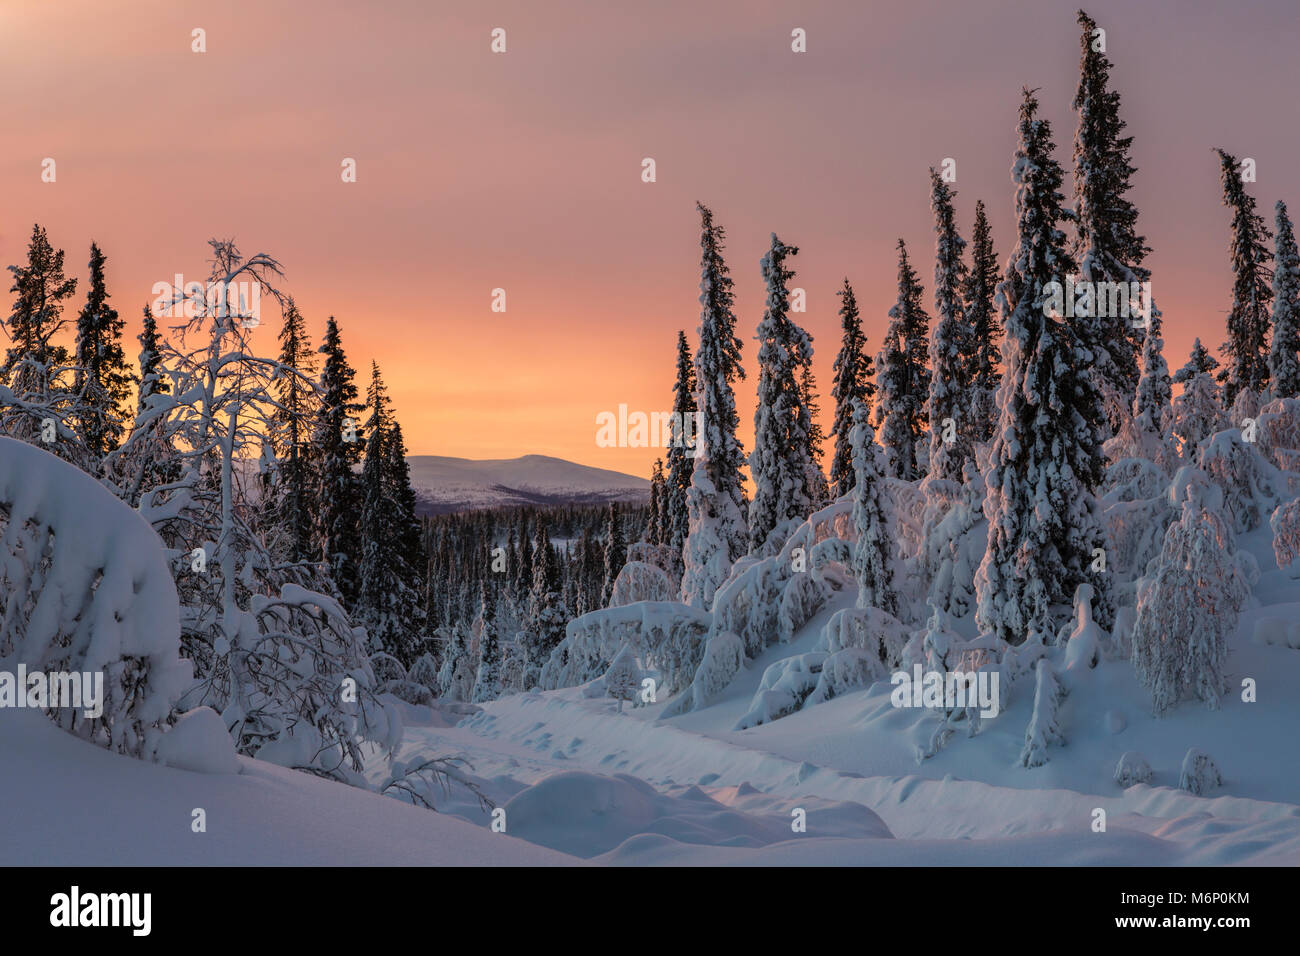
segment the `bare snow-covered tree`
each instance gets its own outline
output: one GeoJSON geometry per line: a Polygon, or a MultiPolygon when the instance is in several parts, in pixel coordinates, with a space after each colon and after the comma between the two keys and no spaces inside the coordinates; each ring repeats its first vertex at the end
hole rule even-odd
{"type": "Polygon", "coordinates": [[[195,665],[197,681],[181,701],[185,707],[207,705],[221,713],[241,752],[347,780],[361,770],[360,741],[390,742],[397,723],[373,696],[374,677],[363,651],[363,636],[329,592],[328,582],[310,567],[278,564],[268,547],[253,467],[271,460],[268,438],[275,430],[277,380],[300,373],[256,352],[251,337],[261,318],[249,308],[246,284],[257,282],[263,302],[281,301],[275,282],[283,275],[278,261],[263,253],[245,259],[231,240],[211,240],[213,256],[207,288],[176,290],[171,309],[181,320],[160,348],[160,361],[172,383],[171,392],[156,394],[138,417],[132,436],[115,454],[129,459],[134,442],[164,440],[175,453],[176,478],[142,494],[139,509],[167,546],[181,604],[182,647],[195,665]]]}

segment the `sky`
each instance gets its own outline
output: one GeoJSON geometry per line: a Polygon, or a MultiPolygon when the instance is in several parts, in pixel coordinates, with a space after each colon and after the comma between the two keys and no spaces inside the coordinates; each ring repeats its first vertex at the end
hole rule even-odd
{"type": "MultiPolygon", "coordinates": [[[[799,248],[792,285],[806,290],[808,312],[792,316],[812,332],[825,423],[839,331],[837,290],[846,276],[853,283],[873,354],[896,296],[896,240],[904,238],[932,309],[934,243],[927,169],[955,158],[958,221],[968,240],[977,198],[986,202],[1000,261],[1010,252],[1013,206],[1010,172],[1021,87],[1036,87],[1063,166],[1070,167],[1079,49],[1074,3],[1039,0],[778,3],[763,1],[625,3],[300,0],[126,0],[5,0],[0,5],[0,87],[6,91],[5,149],[0,152],[0,264],[22,263],[33,222],[42,223],[80,284],[68,316],[83,302],[91,240],[107,253],[109,294],[127,321],[127,354],[136,355],[140,312],[158,281],[206,278],[209,237],[234,238],[242,252],[274,255],[316,341],[333,313],[354,368],[380,363],[411,453],[492,459],[539,453],[646,476],[658,449],[597,446],[599,413],[669,409],[678,328],[695,340],[699,319],[699,224],[695,201],[707,203],[725,229],[748,379],[736,385],[745,445],[752,445],[756,343],[765,295],[758,264],[774,233],[799,248]],[[806,30],[806,53],[791,51],[793,29],[806,30]],[[493,29],[505,29],[506,52],[491,51],[493,29]],[[656,182],[642,182],[643,159],[655,159],[656,182]],[[356,160],[356,182],[343,182],[343,160],[356,160]],[[493,289],[505,289],[505,312],[492,311],[493,289]],[[44,159],[55,159],[55,182],[42,181],[44,159]],[[193,52],[193,30],[202,28],[207,52],[193,52]]],[[[1104,0],[1085,7],[1104,29],[1139,172],[1133,182],[1171,369],[1182,366],[1195,336],[1217,351],[1230,298],[1228,211],[1221,206],[1215,146],[1256,160],[1258,182],[1248,187],[1271,225],[1275,200],[1300,201],[1293,159],[1299,151],[1295,0],[1104,0]]],[[[274,353],[274,318],[254,333],[274,353]]]]}

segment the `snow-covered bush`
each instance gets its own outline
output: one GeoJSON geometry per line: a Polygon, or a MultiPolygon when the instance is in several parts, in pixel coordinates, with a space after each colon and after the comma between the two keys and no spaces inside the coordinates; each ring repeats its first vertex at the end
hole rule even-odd
{"type": "Polygon", "coordinates": [[[1162,553],[1149,574],[1139,583],[1136,616],[1132,637],[1132,659],[1140,681],[1152,692],[1154,713],[1163,715],[1186,696],[1197,696],[1216,709],[1225,685],[1226,638],[1235,631],[1238,613],[1249,594],[1249,585],[1236,556],[1231,530],[1221,515],[1189,489],[1180,520],[1167,530],[1162,553]]]}
{"type": "Polygon", "coordinates": [[[928,603],[958,617],[965,617],[975,605],[974,577],[987,543],[987,524],[983,517],[984,484],[972,461],[964,465],[964,480],[959,496],[949,511],[931,527],[926,545],[925,564],[930,580],[928,603]]]}
{"type": "Polygon", "coordinates": [[[815,649],[831,653],[848,648],[862,649],[874,654],[881,663],[891,668],[898,666],[901,662],[904,647],[908,639],[908,630],[895,617],[877,607],[865,608],[846,608],[838,610],[824,626],[815,649]]]}
{"type": "Polygon", "coordinates": [[[608,696],[614,698],[618,703],[618,712],[622,712],[623,703],[635,699],[641,680],[640,670],[637,666],[635,656],[629,644],[625,644],[615,656],[603,678],[603,685],[608,696]]]}
{"type": "Polygon", "coordinates": [[[1179,513],[1164,494],[1157,496],[1140,500],[1115,502],[1104,509],[1102,516],[1112,546],[1107,555],[1107,568],[1122,581],[1132,576],[1141,576],[1149,562],[1159,554],[1166,529],[1179,513]]]}
{"type": "Polygon", "coordinates": [[[177,596],[160,541],[144,520],[83,471],[34,446],[0,436],[0,660],[7,668],[22,663],[31,671],[103,673],[102,715],[89,719],[80,708],[49,711],[56,723],[82,737],[121,753],[143,757],[158,740],[175,702],[191,681],[190,664],[179,657],[179,614],[177,596]]]}
{"type": "Polygon", "coordinates": [[[640,561],[629,560],[619,572],[614,584],[609,604],[610,607],[619,607],[642,601],[674,601],[678,592],[667,573],[658,566],[640,561]]]}
{"type": "Polygon", "coordinates": [[[1257,420],[1257,441],[1261,452],[1278,468],[1289,471],[1300,471],[1300,399],[1292,398],[1273,399],[1260,410],[1257,420]]]}
{"type": "Polygon", "coordinates": [[[1169,475],[1160,467],[1148,459],[1136,457],[1127,457],[1116,461],[1108,467],[1104,486],[1106,490],[1103,503],[1138,501],[1155,497],[1161,494],[1168,485],[1169,475]]]}
{"type": "Polygon", "coordinates": [[[1095,668],[1101,659],[1101,648],[1106,635],[1092,619],[1091,613],[1092,589],[1090,585],[1083,583],[1076,588],[1075,605],[1075,624],[1065,646],[1065,665],[1067,671],[1080,671],[1095,668]]]}
{"type": "Polygon", "coordinates": [[[1195,795],[1201,795],[1222,785],[1223,780],[1219,768],[1211,756],[1194,747],[1188,750],[1181,766],[1179,788],[1195,795]]]}
{"type": "Polygon", "coordinates": [[[438,664],[432,655],[426,652],[420,655],[413,663],[408,673],[408,679],[422,685],[436,694],[438,686],[438,664]]]}
{"type": "MultiPolygon", "coordinates": [[[[667,544],[654,544],[642,541],[628,544],[626,560],[630,562],[639,562],[652,565],[658,568],[674,581],[681,577],[681,551],[667,544]]],[[[676,599],[675,593],[672,599],[676,599]]]]}
{"type": "Polygon", "coordinates": [[[1115,768],[1114,779],[1121,787],[1126,788],[1142,783],[1150,783],[1153,777],[1153,771],[1145,757],[1136,751],[1128,751],[1121,756],[1115,768]]]}
{"type": "Polygon", "coordinates": [[[852,562],[853,546],[848,542],[840,538],[829,538],[815,544],[809,556],[811,570],[824,571],[828,565],[837,564],[844,568],[849,568],[852,562]]]}
{"type": "MultiPolygon", "coordinates": [[[[1177,451],[1158,422],[1154,422],[1150,413],[1144,412],[1135,417],[1126,416],[1117,433],[1103,444],[1103,451],[1108,460],[1115,463],[1112,468],[1127,461],[1144,461],[1163,470],[1171,470],[1176,466],[1178,458],[1177,451]]],[[[1111,479],[1108,473],[1106,487],[1110,486],[1111,479]]]]}
{"type": "Polygon", "coordinates": [[[1278,568],[1289,568],[1300,553],[1300,498],[1292,499],[1277,507],[1270,516],[1269,523],[1273,536],[1273,548],[1278,568]]]}
{"type": "Polygon", "coordinates": [[[1248,419],[1257,420],[1261,409],[1261,396],[1249,387],[1243,387],[1237,393],[1228,414],[1229,428],[1243,428],[1248,419]]]}
{"type": "Polygon", "coordinates": [[[1197,464],[1223,492],[1223,512],[1233,521],[1234,531],[1243,532],[1255,529],[1276,506],[1280,493],[1285,491],[1286,482],[1279,480],[1277,469],[1260,454],[1256,443],[1244,441],[1240,429],[1229,429],[1218,433],[1204,443],[1198,456],[1197,464]]]}
{"type": "Polygon", "coordinates": [[[542,668],[538,686],[545,690],[584,684],[604,674],[624,645],[629,645],[646,668],[659,671],[662,679],[660,685],[666,694],[676,693],[691,681],[704,655],[705,643],[712,621],[710,614],[680,603],[646,601],[591,612],[567,623],[565,638],[553,651],[542,668]]]}
{"type": "Polygon", "coordinates": [[[782,590],[793,574],[791,562],[779,554],[764,559],[737,564],[731,577],[717,590],[713,609],[715,632],[730,631],[742,637],[748,657],[755,657],[779,637],[779,613],[782,590]]]}
{"type": "Polygon", "coordinates": [[[782,591],[778,611],[778,628],[780,640],[784,643],[791,641],[795,633],[823,607],[830,596],[830,587],[825,584],[820,571],[809,571],[794,575],[782,591]]]}
{"type": "Polygon", "coordinates": [[[683,695],[679,709],[700,708],[706,706],[729,685],[746,661],[743,642],[737,635],[726,630],[711,635],[706,645],[704,654],[692,682],[689,695],[683,695]]]}
{"type": "Polygon", "coordinates": [[[367,741],[394,747],[401,732],[399,719],[376,699],[378,683],[362,650],[364,631],[352,626],[345,612],[333,599],[293,584],[283,584],[279,596],[250,595],[248,610],[228,609],[226,625],[234,637],[228,644],[218,638],[208,670],[180,699],[185,708],[206,704],[218,707],[241,753],[347,780],[362,769],[361,743],[367,741]],[[283,738],[295,738],[282,748],[268,746],[283,738]]]}
{"type": "Polygon", "coordinates": [[[804,703],[805,707],[828,701],[852,691],[866,688],[879,681],[889,679],[890,669],[879,658],[875,652],[858,648],[846,648],[827,655],[822,665],[816,686],[804,703]]]}
{"type": "Polygon", "coordinates": [[[475,679],[476,662],[470,651],[470,637],[463,624],[452,625],[446,640],[446,647],[436,681],[436,696],[441,700],[456,702],[465,702],[470,699],[475,679]]]}
{"type": "Polygon", "coordinates": [[[1026,730],[1024,747],[1019,758],[1020,765],[1027,768],[1040,766],[1048,762],[1047,748],[1052,745],[1064,745],[1066,741],[1062,731],[1059,713],[1059,705],[1065,693],[1057,678],[1051,663],[1045,658],[1037,660],[1035,695],[1031,719],[1026,730]]]}
{"type": "Polygon", "coordinates": [[[733,729],[740,730],[777,720],[800,709],[818,684],[823,665],[827,657],[825,653],[813,652],[787,658],[776,662],[767,668],[746,714],[740,718],[733,729]]]}

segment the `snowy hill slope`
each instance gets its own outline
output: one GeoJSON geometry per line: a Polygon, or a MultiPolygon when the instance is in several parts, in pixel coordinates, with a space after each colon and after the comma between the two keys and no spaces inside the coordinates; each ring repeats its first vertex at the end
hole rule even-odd
{"type": "Polygon", "coordinates": [[[240,774],[204,774],[173,769],[116,755],[65,734],[36,711],[0,709],[0,804],[6,808],[0,830],[0,865],[563,865],[578,862],[572,857],[386,797],[244,757],[240,774]],[[207,833],[191,832],[193,809],[206,811],[207,833]]]}
{"type": "Polygon", "coordinates": [[[438,514],[471,509],[516,505],[601,504],[610,501],[647,501],[650,483],[645,479],[623,473],[581,465],[557,458],[539,455],[526,455],[516,459],[478,460],[437,456],[412,456],[408,458],[412,484],[418,499],[417,510],[423,514],[438,514]]]}

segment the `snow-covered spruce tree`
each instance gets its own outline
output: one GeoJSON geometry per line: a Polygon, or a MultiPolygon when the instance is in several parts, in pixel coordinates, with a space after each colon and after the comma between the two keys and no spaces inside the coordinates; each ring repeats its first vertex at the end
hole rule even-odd
{"type": "Polygon", "coordinates": [[[601,595],[601,607],[608,607],[618,575],[626,562],[627,554],[626,543],[617,507],[611,501],[607,508],[604,541],[604,572],[601,595]]]}
{"type": "Polygon", "coordinates": [[[485,585],[480,584],[480,613],[481,627],[479,637],[479,658],[472,701],[478,703],[494,700],[502,694],[502,658],[495,612],[494,603],[489,597],[485,585]]]}
{"type": "Polygon", "coordinates": [[[935,218],[936,245],[935,280],[935,319],[929,342],[930,377],[926,416],[930,424],[929,463],[928,474],[931,478],[959,482],[966,462],[973,458],[972,429],[968,419],[971,383],[966,377],[973,345],[965,319],[962,295],[967,270],[962,257],[965,243],[957,231],[953,204],[954,192],[935,169],[931,168],[931,208],[935,218]]]}
{"type": "Polygon", "coordinates": [[[862,608],[875,607],[897,616],[899,612],[897,593],[894,584],[891,557],[893,546],[883,505],[883,477],[878,460],[884,455],[875,441],[867,406],[859,400],[854,403],[854,425],[851,436],[855,474],[853,517],[858,537],[853,552],[852,563],[858,584],[857,607],[862,608]]]}
{"type": "Polygon", "coordinates": [[[926,425],[925,409],[930,385],[927,365],[929,318],[922,305],[923,288],[909,262],[904,241],[900,238],[897,246],[899,253],[898,284],[898,300],[888,313],[890,320],[882,348],[876,359],[878,400],[875,417],[886,453],[888,471],[891,476],[910,482],[922,477],[916,454],[926,425]]]}
{"type": "Polygon", "coordinates": [[[525,658],[522,690],[530,690],[536,686],[543,666],[553,649],[564,639],[567,622],[567,616],[561,600],[562,583],[557,557],[545,531],[539,522],[533,543],[532,582],[529,594],[528,625],[524,639],[525,658]]]}
{"type": "MultiPolygon", "coordinates": [[[[1133,137],[1124,135],[1126,124],[1120,117],[1120,93],[1108,88],[1111,64],[1098,40],[1096,22],[1080,9],[1077,20],[1081,30],[1080,76],[1073,105],[1079,116],[1074,139],[1074,189],[1076,234],[1073,255],[1082,282],[1146,282],[1151,274],[1141,265],[1149,249],[1143,236],[1136,234],[1137,210],[1127,198],[1135,168],[1129,157],[1133,137]]],[[[1078,338],[1093,356],[1089,372],[1114,430],[1129,416],[1139,376],[1138,351],[1143,332],[1122,315],[1076,317],[1073,323],[1078,338]]]]}
{"type": "Polygon", "coordinates": [[[1161,315],[1154,309],[1144,339],[1142,357],[1142,373],[1139,380],[1133,412],[1134,416],[1149,415],[1154,425],[1159,426],[1168,411],[1172,397],[1171,380],[1166,362],[1163,356],[1163,340],[1161,334],[1161,315]]]}
{"type": "Polygon", "coordinates": [[[437,676],[437,696],[441,699],[457,702],[468,700],[472,694],[475,675],[474,668],[469,656],[469,643],[463,624],[450,625],[448,642],[444,650],[442,663],[437,676]]]}
{"type": "MultiPolygon", "coordinates": [[[[1220,389],[1208,372],[1199,372],[1183,380],[1184,389],[1171,403],[1170,432],[1178,439],[1180,458],[1185,462],[1194,462],[1200,443],[1226,426],[1227,416],[1220,399],[1220,389]]],[[[1190,362],[1179,374],[1194,366],[1190,362]]]]}
{"type": "Polygon", "coordinates": [[[989,520],[988,546],[976,577],[977,621],[981,629],[1015,645],[1024,641],[1032,629],[1054,635],[1051,605],[1069,605],[1078,583],[1089,582],[1097,595],[1093,617],[1108,630],[1114,615],[1109,575],[1091,571],[1097,550],[1107,548],[1094,491],[1102,479],[1102,458],[1094,423],[1099,405],[1091,377],[1083,373],[1090,354],[1059,315],[1045,313],[1049,285],[1074,268],[1058,225],[1063,220],[1060,165],[1053,159],[1050,123],[1037,117],[1038,99],[1026,88],[1020,112],[1018,148],[1011,176],[1016,184],[1017,238],[998,295],[1003,317],[1005,374],[998,396],[1000,418],[991,451],[984,511],[989,520]]]}
{"type": "Polygon", "coordinates": [[[838,499],[851,491],[855,485],[856,473],[853,464],[853,447],[851,438],[855,400],[869,406],[875,394],[873,360],[866,350],[866,341],[854,292],[846,277],[842,289],[837,295],[841,298],[840,318],[843,332],[841,348],[835,360],[832,396],[836,404],[832,430],[835,440],[835,448],[830,471],[831,494],[838,499]]]}
{"type": "Polygon", "coordinates": [[[243,282],[258,282],[265,301],[283,302],[274,282],[282,275],[278,262],[263,253],[244,260],[232,241],[211,240],[213,255],[209,287],[222,293],[214,304],[180,290],[168,311],[187,316],[160,347],[160,365],[172,384],[170,392],[155,391],[141,411],[132,435],[116,454],[129,461],[137,441],[153,441],[155,424],[174,453],[179,477],[143,493],[138,508],[168,547],[181,605],[182,647],[195,666],[196,683],[181,700],[182,709],[208,704],[220,713],[240,752],[343,779],[360,772],[362,740],[391,743],[394,726],[374,697],[375,678],[364,653],[363,635],[336,601],[320,591],[329,585],[306,568],[281,567],[269,551],[246,464],[258,458],[273,427],[276,378],[298,373],[252,351],[255,316],[242,313],[237,291],[243,282]]]}
{"type": "Polygon", "coordinates": [[[667,524],[664,541],[679,553],[684,545],[689,528],[686,500],[694,464],[692,447],[688,447],[686,429],[690,429],[691,443],[695,440],[696,389],[695,368],[685,331],[678,331],[676,378],[674,386],[673,416],[674,432],[667,451],[666,493],[664,503],[667,524]]]}
{"type": "Polygon", "coordinates": [[[656,459],[652,471],[650,493],[649,517],[643,538],[647,543],[657,545],[663,543],[665,514],[664,503],[666,492],[666,481],[662,459],[656,459]]]}
{"type": "Polygon", "coordinates": [[[1300,347],[1300,330],[1297,325],[1300,321],[1300,259],[1292,225],[1284,202],[1280,200],[1276,203],[1275,242],[1275,267],[1273,283],[1273,332],[1269,355],[1269,370],[1273,398],[1293,398],[1300,394],[1300,361],[1296,358],[1300,347]]]}
{"type": "Polygon", "coordinates": [[[359,595],[356,610],[359,621],[366,627],[372,653],[383,650],[408,667],[420,653],[424,563],[418,559],[419,544],[418,526],[401,437],[378,366],[372,362],[372,376],[366,400],[370,414],[364,429],[368,437],[361,479],[359,595]]]}
{"type": "Polygon", "coordinates": [[[1226,687],[1226,639],[1236,628],[1238,614],[1250,591],[1236,560],[1231,528],[1217,510],[1200,499],[1195,489],[1189,485],[1180,520],[1166,530],[1163,549],[1154,569],[1139,582],[1136,617],[1132,635],[1132,658],[1139,680],[1151,691],[1154,714],[1163,716],[1183,698],[1195,696],[1216,710],[1226,687]]]}
{"type": "Polygon", "coordinates": [[[168,438],[165,417],[148,417],[148,412],[155,403],[153,396],[159,396],[158,402],[164,401],[172,389],[161,363],[161,345],[156,320],[149,307],[144,306],[142,331],[138,338],[141,349],[137,358],[140,371],[135,416],[130,431],[130,442],[121,454],[117,448],[107,454],[101,466],[109,475],[109,484],[117,489],[122,499],[133,507],[138,507],[143,494],[158,486],[178,480],[181,474],[178,458],[168,438]]]}
{"type": "Polygon", "coordinates": [[[1224,387],[1223,405],[1231,409],[1239,392],[1246,388],[1260,395],[1267,385],[1269,372],[1267,363],[1272,277],[1268,264],[1272,259],[1269,243],[1271,236],[1262,217],[1255,212],[1255,199],[1246,192],[1237,158],[1219,148],[1224,205],[1232,210],[1231,240],[1230,248],[1234,277],[1232,305],[1227,320],[1227,340],[1221,348],[1226,365],[1219,371],[1218,380],[1224,387]]]}
{"type": "MultiPolygon", "coordinates": [[[[424,625],[422,610],[428,560],[417,509],[417,498],[411,482],[408,455],[400,422],[393,416],[391,439],[386,445],[391,493],[398,506],[399,519],[398,533],[393,542],[408,569],[408,579],[414,602],[409,621],[414,628],[424,625]]],[[[486,549],[479,549],[480,558],[486,555],[486,549]]]]}
{"type": "Polygon", "coordinates": [[[969,384],[967,414],[973,440],[982,444],[991,439],[997,420],[996,393],[1001,381],[1000,356],[1001,327],[994,299],[999,278],[999,267],[983,202],[978,200],[971,244],[972,256],[963,291],[964,314],[970,350],[966,357],[968,365],[964,378],[969,384]]]}
{"type": "Polygon", "coordinates": [[[804,355],[812,356],[811,342],[806,332],[790,320],[788,283],[795,273],[784,265],[787,257],[798,253],[797,247],[786,245],[773,232],[769,251],[760,262],[767,289],[765,313],[757,329],[759,375],[754,446],[749,461],[755,489],[749,509],[749,550],[758,551],[775,528],[792,518],[805,518],[812,510],[814,491],[809,485],[813,467],[810,445],[810,421],[800,377],[804,355]]]}
{"type": "Polygon", "coordinates": [[[320,379],[321,411],[313,443],[318,459],[316,496],[321,506],[317,516],[323,557],[328,562],[331,578],[346,607],[354,607],[359,594],[359,558],[360,554],[359,519],[361,508],[360,480],[355,468],[360,464],[365,443],[360,421],[364,406],[357,402],[359,393],[354,381],[355,373],[349,364],[341,342],[339,326],[334,316],[330,316],[320,351],[325,357],[320,379]]]}
{"type": "Polygon", "coordinates": [[[73,392],[69,351],[55,340],[64,329],[63,301],[75,293],[77,279],[66,277],[63,269],[64,251],[52,248],[45,229],[38,224],[33,227],[26,265],[8,267],[15,278],[10,291],[18,294],[9,317],[0,321],[0,327],[11,342],[0,369],[0,433],[35,444],[91,471],[95,465],[73,427],[78,411],[78,396],[73,392]]]}
{"type": "Polygon", "coordinates": [[[1173,375],[1172,382],[1178,384],[1184,384],[1199,374],[1212,372],[1219,367],[1219,362],[1204,348],[1198,336],[1190,353],[1188,362],[1173,375]]]}
{"type": "Polygon", "coordinates": [[[303,317],[289,296],[279,337],[281,348],[278,362],[299,374],[281,376],[275,383],[276,407],[273,416],[273,430],[270,437],[276,460],[268,496],[268,517],[275,531],[275,552],[282,561],[298,564],[314,560],[319,553],[314,534],[316,517],[319,513],[316,452],[312,439],[319,436],[320,397],[315,386],[316,363],[303,317]]]}
{"type": "Polygon", "coordinates": [[[108,301],[104,272],[105,257],[97,245],[92,242],[90,264],[90,285],[87,301],[78,318],[76,341],[76,366],[74,392],[78,397],[77,429],[87,449],[97,461],[120,444],[126,430],[126,405],[134,378],[127,365],[121,343],[123,322],[108,301]]]}
{"type": "Polygon", "coordinates": [[[696,453],[688,498],[688,537],[684,548],[683,601],[695,607],[710,608],[717,588],[726,580],[733,562],[747,552],[747,506],[743,489],[745,453],[736,433],[739,421],[732,384],[745,378],[740,362],[741,342],[735,333],[732,282],[722,255],[725,237],[723,227],[714,224],[712,211],[697,203],[702,219],[701,307],[700,342],[695,356],[696,404],[702,418],[702,433],[696,436],[696,453]]]}
{"type": "Polygon", "coordinates": [[[1142,350],[1142,369],[1130,417],[1122,424],[1118,434],[1107,446],[1107,451],[1117,458],[1141,458],[1155,463],[1168,471],[1175,464],[1176,456],[1167,436],[1167,429],[1172,411],[1171,404],[1172,388],[1167,366],[1163,356],[1162,322],[1160,312],[1153,308],[1149,318],[1142,350]]]}
{"type": "Polygon", "coordinates": [[[804,463],[807,476],[806,485],[809,491],[812,510],[817,510],[831,502],[830,486],[822,464],[826,436],[819,421],[820,413],[815,376],[812,370],[812,335],[806,332],[807,350],[800,357],[800,385],[801,397],[798,428],[799,434],[807,434],[807,452],[804,463]]]}

